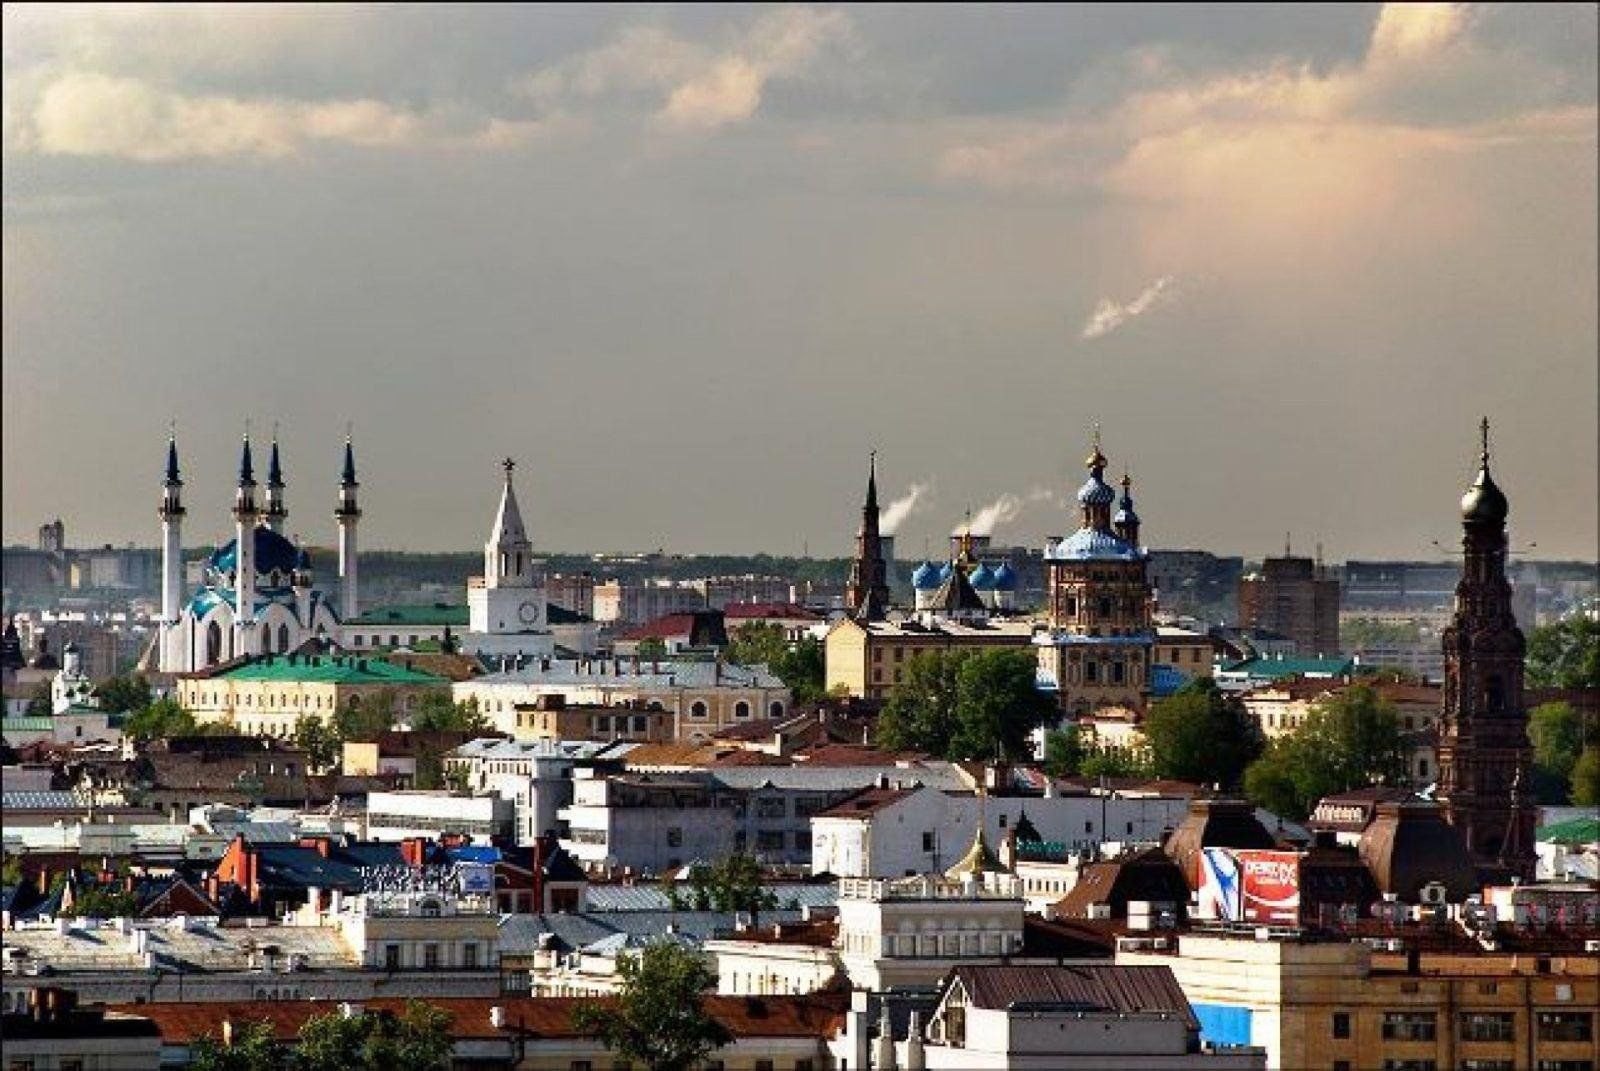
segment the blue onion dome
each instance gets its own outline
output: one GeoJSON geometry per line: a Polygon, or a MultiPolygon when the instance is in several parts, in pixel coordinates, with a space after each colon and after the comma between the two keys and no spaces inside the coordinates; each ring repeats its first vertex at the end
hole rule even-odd
{"type": "Polygon", "coordinates": [[[940,564],[938,576],[941,584],[950,578],[953,572],[954,566],[952,562],[944,562],[940,564]]]}
{"type": "Polygon", "coordinates": [[[994,573],[986,563],[980,563],[976,569],[968,576],[968,582],[974,590],[991,590],[995,589],[994,573]]]}
{"type": "Polygon", "coordinates": [[[1139,550],[1113,533],[1085,528],[1058,542],[1046,552],[1046,558],[1052,560],[1081,561],[1138,561],[1142,556],[1139,550]]]}
{"type": "MultiPolygon", "coordinates": [[[[275,571],[287,574],[295,568],[300,553],[290,540],[265,526],[258,526],[253,530],[254,566],[257,575],[261,576],[275,571]]],[[[236,540],[231,540],[211,554],[207,564],[210,569],[222,574],[233,573],[237,567],[237,553],[236,540]]]]}
{"type": "Polygon", "coordinates": [[[1131,493],[1131,479],[1125,475],[1122,482],[1123,491],[1118,510],[1114,518],[1114,522],[1120,525],[1129,524],[1136,524],[1140,521],[1134,509],[1134,505],[1131,493]]]}
{"type": "Polygon", "coordinates": [[[1018,578],[1016,573],[1008,563],[1002,563],[994,570],[994,586],[997,590],[1006,591],[1016,590],[1018,586],[1018,578]]]}
{"type": "Polygon", "coordinates": [[[1115,499],[1115,493],[1111,486],[1104,481],[1097,469],[1077,492],[1077,500],[1084,505],[1110,505],[1115,499]]]}
{"type": "Polygon", "coordinates": [[[912,584],[915,589],[922,590],[931,590],[938,587],[940,580],[940,572],[938,567],[931,562],[924,561],[912,574],[912,584]]]}

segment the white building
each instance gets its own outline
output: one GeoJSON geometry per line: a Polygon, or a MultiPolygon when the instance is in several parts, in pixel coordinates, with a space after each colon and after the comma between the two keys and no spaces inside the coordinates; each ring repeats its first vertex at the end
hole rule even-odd
{"type": "Polygon", "coordinates": [[[459,771],[470,792],[495,794],[513,802],[515,835],[518,844],[531,844],[541,833],[558,828],[559,812],[573,801],[572,770],[582,762],[626,750],[607,743],[588,741],[519,741],[499,739],[480,739],[463,744],[443,761],[447,772],[459,771]]]}
{"type": "Polygon", "coordinates": [[[484,573],[468,581],[469,629],[462,638],[462,650],[475,654],[544,657],[554,653],[554,639],[550,629],[545,569],[543,563],[535,558],[513,487],[514,460],[507,458],[504,463],[504,483],[498,509],[484,551],[484,573]]]}
{"type": "Polygon", "coordinates": [[[572,803],[557,813],[566,830],[560,845],[582,864],[657,873],[699,861],[710,863],[729,855],[734,843],[735,820],[732,809],[724,803],[724,795],[702,779],[637,774],[603,777],[591,769],[574,770],[572,803]]]}
{"type": "Polygon", "coordinates": [[[840,957],[854,987],[876,992],[892,988],[931,986],[965,959],[995,959],[1021,953],[1024,937],[1024,904],[1014,879],[1002,874],[979,875],[958,879],[925,875],[895,880],[841,879],[838,904],[840,957]]]}
{"type": "Polygon", "coordinates": [[[479,843],[486,843],[492,838],[509,836],[514,828],[516,813],[514,800],[494,794],[472,795],[444,790],[374,791],[367,796],[366,833],[368,839],[395,842],[415,837],[433,840],[444,834],[464,835],[479,843]]]}
{"type": "Polygon", "coordinates": [[[812,871],[847,877],[895,877],[941,870],[966,850],[981,819],[989,843],[999,843],[1020,824],[1036,835],[1025,839],[1044,841],[1062,853],[1096,851],[1103,842],[1158,842],[1180,822],[1187,810],[1188,799],[1175,796],[1127,796],[1114,793],[1086,796],[998,797],[900,787],[880,787],[865,791],[812,817],[812,871]]]}

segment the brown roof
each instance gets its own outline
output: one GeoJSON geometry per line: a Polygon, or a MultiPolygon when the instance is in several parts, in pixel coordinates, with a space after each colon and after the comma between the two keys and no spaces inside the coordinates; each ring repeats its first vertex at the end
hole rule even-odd
{"type": "Polygon", "coordinates": [[[723,611],[727,619],[777,618],[819,621],[823,619],[821,615],[798,604],[775,602],[759,602],[757,603],[732,603],[724,606],[723,611]]]}
{"type": "Polygon", "coordinates": [[[912,751],[897,751],[881,750],[868,745],[829,743],[808,749],[795,755],[797,761],[814,767],[892,766],[905,761],[914,761],[926,758],[924,754],[912,751]]]}
{"type": "Polygon", "coordinates": [[[1065,966],[1004,966],[974,965],[956,967],[948,982],[962,985],[973,1007],[1000,1010],[1019,1004],[1067,1005],[1115,1013],[1165,1012],[1181,1014],[1193,1031],[1200,1027],[1170,968],[1163,966],[1125,966],[1103,965],[1065,966]]]}
{"type": "Polygon", "coordinates": [[[1436,881],[1444,885],[1452,904],[1479,890],[1477,872],[1460,831],[1445,821],[1441,808],[1431,801],[1379,802],[1376,816],[1362,835],[1358,847],[1361,860],[1368,866],[1380,892],[1395,894],[1403,902],[1416,903],[1422,886],[1436,881]]]}
{"type": "MultiPolygon", "coordinates": [[[[308,1019],[336,1012],[336,1004],[320,1001],[230,1002],[187,1002],[114,1005],[108,1010],[142,1016],[155,1022],[165,1045],[184,1045],[206,1035],[217,1036],[224,1019],[239,1024],[266,1020],[279,1040],[293,1040],[308,1019]]],[[[529,1038],[573,1038],[585,1036],[573,1027],[571,1015],[584,998],[532,998],[507,996],[489,998],[430,998],[427,1003],[452,1015],[451,1035],[458,1040],[504,1037],[520,1032],[529,1038]],[[490,1008],[503,1007],[507,1027],[498,1030],[489,1024],[490,1008]]],[[[832,1037],[842,1029],[847,1002],[832,993],[801,996],[737,997],[706,996],[705,1009],[738,1037],[832,1037]]],[[[404,1011],[405,1000],[382,998],[357,1002],[363,1010],[404,1011]]]]}
{"type": "Polygon", "coordinates": [[[1056,906],[1058,916],[1087,918],[1091,905],[1104,904],[1110,906],[1113,916],[1126,917],[1128,901],[1141,900],[1157,903],[1171,903],[1181,909],[1188,901],[1188,890],[1183,873],[1160,849],[1151,848],[1122,859],[1091,864],[1084,869],[1077,883],[1056,906]]]}
{"type": "Polygon", "coordinates": [[[870,816],[912,794],[914,789],[868,787],[816,814],[812,817],[857,818],[870,816]]]}

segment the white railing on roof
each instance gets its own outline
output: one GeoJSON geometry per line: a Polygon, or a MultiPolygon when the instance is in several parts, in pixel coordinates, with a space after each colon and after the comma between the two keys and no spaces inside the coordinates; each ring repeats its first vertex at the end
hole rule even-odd
{"type": "Polygon", "coordinates": [[[871,901],[930,900],[1012,900],[1021,898],[1021,884],[1015,876],[1007,874],[989,874],[984,882],[966,882],[928,875],[897,879],[844,878],[839,881],[839,898],[871,901]]]}

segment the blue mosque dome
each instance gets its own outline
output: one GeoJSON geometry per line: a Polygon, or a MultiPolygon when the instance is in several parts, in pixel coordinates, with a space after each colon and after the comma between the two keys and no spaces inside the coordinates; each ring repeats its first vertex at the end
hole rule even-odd
{"type": "Polygon", "coordinates": [[[1019,581],[1016,574],[1009,564],[1003,562],[994,570],[994,586],[997,590],[1006,591],[1016,590],[1019,581]]]}
{"type": "Polygon", "coordinates": [[[993,590],[995,586],[995,575],[986,563],[981,563],[968,577],[969,584],[976,590],[993,590]]]}
{"type": "MultiPolygon", "coordinates": [[[[275,571],[286,574],[294,570],[301,553],[291,541],[266,526],[259,526],[253,530],[254,565],[258,578],[275,571]]],[[[231,540],[211,554],[207,563],[209,568],[218,573],[227,574],[235,571],[237,566],[237,540],[231,540]]]]}
{"type": "Polygon", "coordinates": [[[938,587],[940,582],[940,569],[931,562],[924,562],[912,573],[912,584],[915,589],[922,590],[931,590],[938,587]]]}

